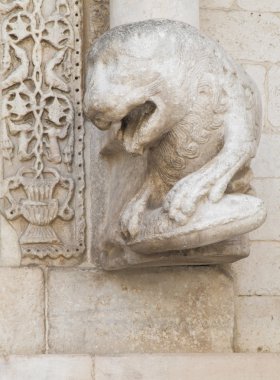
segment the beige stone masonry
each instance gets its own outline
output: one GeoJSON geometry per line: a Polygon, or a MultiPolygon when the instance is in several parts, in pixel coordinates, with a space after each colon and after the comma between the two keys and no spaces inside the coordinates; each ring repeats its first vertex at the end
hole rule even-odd
{"type": "Polygon", "coordinates": [[[280,12],[280,2],[277,0],[237,0],[237,5],[241,8],[247,10],[257,11],[262,12],[267,12],[265,11],[272,12],[280,12]]]}
{"type": "Polygon", "coordinates": [[[279,380],[280,356],[276,354],[179,354],[175,355],[161,354],[133,354],[135,355],[111,356],[98,356],[94,358],[81,355],[74,356],[58,355],[25,356],[0,358],[0,368],[1,380],[126,380],[224,380],[279,380]]]}
{"type": "Polygon", "coordinates": [[[19,266],[21,261],[21,256],[20,247],[18,241],[18,237],[16,232],[8,221],[0,214],[0,266],[19,266]]]}
{"type": "Polygon", "coordinates": [[[280,166],[279,153],[280,139],[280,135],[276,134],[265,134],[263,133],[261,137],[260,143],[256,158],[252,161],[252,167],[255,177],[259,179],[262,178],[280,178],[280,166]]]}
{"type": "Polygon", "coordinates": [[[204,33],[218,41],[234,58],[258,62],[276,62],[280,60],[280,51],[279,47],[280,31],[280,19],[276,14],[254,12],[238,11],[233,10],[229,12],[225,12],[221,10],[211,10],[201,9],[200,16],[200,21],[201,29],[204,33]]]}
{"type": "Polygon", "coordinates": [[[259,197],[264,200],[265,204],[267,208],[267,217],[265,223],[256,231],[251,232],[250,236],[252,240],[266,240],[279,241],[280,239],[279,219],[280,197],[280,178],[262,178],[260,179],[254,179],[253,185],[259,197]]]}
{"type": "Polygon", "coordinates": [[[95,380],[93,370],[94,372],[93,358],[86,356],[64,356],[42,355],[36,356],[15,356],[4,358],[0,358],[0,379],[3,380],[95,380]]]}
{"type": "MultiPolygon", "coordinates": [[[[263,296],[280,296],[280,242],[263,242],[257,241],[255,242],[251,242],[251,252],[249,257],[232,265],[233,270],[235,274],[235,278],[236,290],[238,295],[250,296],[254,295],[263,296]]],[[[266,331],[268,331],[271,325],[268,325],[266,331]]]]}
{"type": "Polygon", "coordinates": [[[280,366],[280,355],[240,355],[236,354],[232,355],[210,355],[212,354],[198,355],[137,355],[118,357],[96,357],[95,380],[197,380],[279,380],[280,366]]]}
{"type": "Polygon", "coordinates": [[[43,353],[45,348],[44,303],[44,285],[43,274],[40,269],[32,268],[0,268],[0,355],[15,354],[34,354],[43,353]]]}
{"type": "Polygon", "coordinates": [[[109,27],[109,0],[87,0],[83,2],[84,17],[83,18],[84,22],[83,29],[84,33],[83,34],[84,42],[84,52],[86,53],[91,43],[98,37],[106,31],[109,27]]]}
{"type": "MultiPolygon", "coordinates": [[[[264,126],[259,148],[252,165],[255,177],[253,185],[258,195],[265,201],[268,211],[267,220],[261,228],[251,234],[252,243],[250,256],[241,262],[233,264],[232,268],[235,279],[236,294],[240,295],[237,299],[236,311],[235,350],[245,352],[279,352],[279,333],[280,319],[279,298],[280,294],[279,271],[280,234],[279,230],[280,208],[279,198],[280,194],[280,177],[279,150],[280,142],[279,131],[280,123],[279,78],[280,74],[279,67],[280,60],[278,43],[279,35],[279,20],[280,2],[276,0],[238,0],[228,6],[226,1],[205,0],[200,3],[202,7],[208,9],[201,9],[201,28],[204,33],[216,39],[243,64],[246,70],[253,78],[261,91],[264,111],[264,126]]],[[[262,378],[269,379],[274,377],[266,372],[262,378]]],[[[244,379],[250,379],[249,375],[244,373],[244,379]]],[[[253,379],[257,378],[257,374],[251,375],[253,379]]],[[[260,371],[256,366],[256,373],[260,371]]]]}
{"type": "Polygon", "coordinates": [[[234,0],[200,0],[200,6],[201,8],[218,9],[218,8],[225,9],[230,9],[234,2],[234,0]]]}
{"type": "MultiPolygon", "coordinates": [[[[51,270],[45,290],[42,270],[34,268],[8,268],[20,265],[20,253],[15,232],[5,220],[1,218],[0,266],[9,267],[0,269],[0,355],[45,353],[50,343],[50,352],[67,353],[104,353],[160,351],[232,351],[234,317],[236,318],[234,350],[245,352],[280,352],[280,346],[280,226],[280,161],[279,157],[280,137],[280,73],[279,69],[280,55],[280,12],[280,0],[201,0],[201,29],[203,33],[218,40],[235,58],[241,61],[260,89],[264,105],[265,126],[256,158],[253,163],[255,178],[254,185],[259,196],[264,199],[268,208],[267,222],[255,233],[250,236],[253,240],[250,257],[232,266],[236,286],[237,304],[234,313],[232,281],[218,270],[206,268],[127,272],[107,274],[93,270],[51,270]],[[45,338],[45,328],[49,332],[45,338]],[[44,297],[48,294],[46,305],[44,297]]],[[[0,359],[0,380],[135,380],[280,380],[280,355],[261,354],[203,355],[135,355],[130,356],[96,357],[96,378],[93,372],[93,358],[89,356],[63,356],[58,355],[13,357],[0,359]]],[[[97,205],[102,204],[103,193],[104,167],[98,167],[100,138],[94,133],[92,127],[86,124],[87,184],[88,240],[96,244],[100,220],[97,205]],[[93,206],[96,220],[92,220],[91,211],[93,206]]],[[[107,29],[109,24],[109,0],[84,0],[84,51],[90,43],[107,29]]],[[[89,241],[86,248],[91,251],[89,241]]],[[[93,264],[85,261],[85,266],[93,264]]]]}
{"type": "Polygon", "coordinates": [[[76,270],[51,270],[49,277],[48,303],[49,331],[49,353],[84,353],[111,354],[141,352],[228,352],[232,350],[234,308],[233,297],[232,280],[216,268],[190,268],[190,269],[127,271],[112,273],[76,270]]]}
{"type": "Polygon", "coordinates": [[[151,1],[147,0],[140,1],[122,0],[110,0],[110,25],[113,27],[122,24],[136,22],[141,20],[159,18],[167,18],[173,20],[183,21],[195,26],[199,26],[199,11],[198,13],[199,4],[199,0],[177,0],[172,2],[170,1],[155,0],[151,1]]]}
{"type": "Polygon", "coordinates": [[[275,65],[269,70],[268,75],[268,94],[269,98],[268,107],[268,119],[273,126],[278,127],[280,126],[280,66],[276,65],[275,65]]]}
{"type": "Polygon", "coordinates": [[[265,296],[261,297],[257,296],[245,297],[240,296],[237,300],[236,307],[236,326],[235,349],[236,352],[271,352],[280,353],[280,331],[279,327],[280,323],[280,296],[276,297],[265,296]]]}

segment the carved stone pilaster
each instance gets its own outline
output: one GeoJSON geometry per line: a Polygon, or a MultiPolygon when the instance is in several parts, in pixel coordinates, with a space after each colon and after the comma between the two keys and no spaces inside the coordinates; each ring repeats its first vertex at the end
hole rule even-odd
{"type": "Polygon", "coordinates": [[[84,250],[84,233],[85,229],[83,191],[84,191],[83,130],[81,74],[81,1],[73,0],[16,0],[9,2],[0,2],[1,26],[1,144],[1,204],[2,212],[18,231],[23,257],[28,259],[59,258],[79,258],[84,250]]]}

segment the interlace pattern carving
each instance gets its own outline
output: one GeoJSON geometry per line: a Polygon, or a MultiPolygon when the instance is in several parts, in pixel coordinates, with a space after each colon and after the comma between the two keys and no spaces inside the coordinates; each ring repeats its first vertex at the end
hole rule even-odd
{"type": "Polygon", "coordinates": [[[82,96],[81,91],[80,37],[81,21],[79,1],[65,0],[15,0],[8,2],[1,0],[0,5],[0,13],[2,17],[2,95],[1,128],[4,212],[7,219],[20,221],[22,228],[20,239],[23,255],[42,258],[46,256],[56,258],[61,255],[65,257],[78,256],[83,252],[84,244],[83,189],[84,185],[82,148],[83,144],[83,129],[81,105],[82,96]]]}

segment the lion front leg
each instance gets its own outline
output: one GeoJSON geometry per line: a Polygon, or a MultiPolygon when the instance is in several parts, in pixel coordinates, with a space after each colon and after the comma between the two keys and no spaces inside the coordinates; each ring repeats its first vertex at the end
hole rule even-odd
{"type": "Polygon", "coordinates": [[[152,190],[151,187],[151,182],[149,177],[144,183],[139,191],[135,196],[126,206],[121,216],[120,223],[120,227],[122,233],[126,239],[132,239],[136,237],[139,232],[142,219],[144,213],[152,190]]]}
{"type": "Polygon", "coordinates": [[[164,208],[169,214],[170,219],[174,220],[181,225],[186,224],[188,220],[196,210],[199,203],[204,197],[208,197],[211,202],[218,202],[223,196],[229,183],[234,175],[248,162],[249,158],[248,154],[243,154],[237,155],[230,152],[225,152],[219,155],[208,164],[200,170],[189,175],[178,182],[170,191],[167,195],[164,204],[164,208]]]}
{"type": "Polygon", "coordinates": [[[185,224],[190,216],[194,213],[198,205],[202,198],[207,196],[211,202],[219,202],[223,196],[230,181],[238,171],[248,164],[255,154],[258,143],[258,136],[261,128],[260,121],[255,116],[257,109],[253,107],[247,110],[244,92],[238,84],[231,95],[230,103],[231,105],[224,120],[224,145],[221,151],[209,162],[197,171],[180,180],[171,190],[167,195],[164,204],[164,208],[169,214],[170,219],[174,220],[180,224],[185,224]]]}

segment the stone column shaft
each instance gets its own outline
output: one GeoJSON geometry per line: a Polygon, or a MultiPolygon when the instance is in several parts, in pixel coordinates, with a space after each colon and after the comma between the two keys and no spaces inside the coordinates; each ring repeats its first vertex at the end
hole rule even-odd
{"type": "Polygon", "coordinates": [[[113,27],[123,24],[146,20],[148,19],[163,18],[174,20],[183,21],[198,28],[199,28],[199,0],[144,0],[140,1],[128,0],[110,0],[110,26],[113,27]]]}

